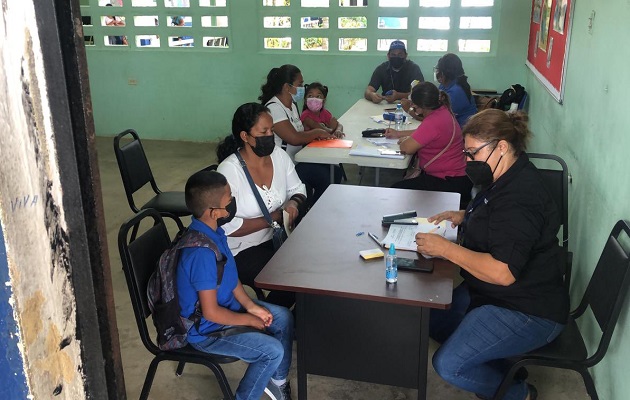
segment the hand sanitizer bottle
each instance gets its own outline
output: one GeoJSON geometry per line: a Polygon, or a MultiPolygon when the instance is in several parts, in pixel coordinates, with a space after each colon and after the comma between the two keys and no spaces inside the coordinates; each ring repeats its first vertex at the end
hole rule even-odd
{"type": "Polygon", "coordinates": [[[397,273],[397,257],[394,244],[390,243],[389,252],[385,258],[385,267],[386,283],[396,283],[398,274],[397,273]]]}
{"type": "Polygon", "coordinates": [[[396,106],[396,110],[394,115],[395,129],[395,130],[400,131],[402,130],[403,126],[403,113],[402,104],[398,103],[396,106]]]}

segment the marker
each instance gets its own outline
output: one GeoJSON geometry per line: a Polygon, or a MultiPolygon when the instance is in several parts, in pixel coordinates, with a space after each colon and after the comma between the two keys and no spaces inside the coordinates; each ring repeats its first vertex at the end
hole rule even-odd
{"type": "Polygon", "coordinates": [[[381,247],[385,247],[383,243],[381,243],[381,242],[376,235],[370,232],[368,232],[368,236],[374,241],[381,247]]]}

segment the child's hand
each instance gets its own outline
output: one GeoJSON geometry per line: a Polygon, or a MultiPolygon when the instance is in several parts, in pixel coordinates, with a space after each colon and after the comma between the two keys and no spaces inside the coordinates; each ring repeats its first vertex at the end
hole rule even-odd
{"type": "Polygon", "coordinates": [[[345,133],[337,130],[338,131],[334,131],[333,134],[335,137],[336,138],[341,138],[345,137],[345,133]]]}

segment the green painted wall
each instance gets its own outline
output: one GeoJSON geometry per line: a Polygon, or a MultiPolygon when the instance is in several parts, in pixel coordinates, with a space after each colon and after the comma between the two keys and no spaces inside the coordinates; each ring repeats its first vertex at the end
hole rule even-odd
{"type": "MultiPolygon", "coordinates": [[[[569,195],[570,248],[575,254],[572,305],[577,305],[612,227],[618,219],[630,219],[628,172],[630,168],[630,136],[628,132],[630,121],[628,89],[630,85],[628,66],[630,62],[630,49],[625,42],[630,36],[630,2],[625,0],[610,0],[605,2],[594,0],[578,0],[576,4],[569,56],[567,65],[565,98],[563,106],[555,102],[533,75],[529,72],[526,85],[530,95],[529,109],[532,129],[535,134],[532,150],[558,154],[568,163],[573,180],[569,195]],[[592,34],[587,33],[587,22],[592,9],[596,11],[592,34]]],[[[606,358],[592,371],[601,400],[621,400],[630,398],[630,383],[627,371],[627,361],[630,357],[630,313],[626,301],[626,309],[622,314],[606,358]]],[[[599,329],[594,321],[582,326],[592,340],[599,329]]]]}
{"type": "MultiPolygon", "coordinates": [[[[214,140],[229,133],[232,113],[243,102],[256,101],[267,73],[273,67],[288,63],[296,64],[302,71],[306,81],[321,80],[331,89],[328,105],[334,114],[339,116],[361,97],[375,66],[386,59],[385,53],[372,51],[367,54],[333,54],[293,52],[262,52],[260,0],[230,0],[230,49],[214,51],[198,49],[146,49],[94,47],[87,50],[96,131],[101,135],[114,135],[127,128],[135,128],[143,138],[202,141],[214,140]],[[137,81],[137,85],[128,85],[129,79],[137,81]]],[[[511,84],[524,81],[526,76],[524,63],[529,25],[526,16],[530,15],[531,5],[526,1],[497,1],[499,9],[499,40],[491,55],[461,55],[473,88],[490,88],[502,91],[511,84]]],[[[420,65],[427,79],[432,79],[432,69],[440,55],[428,56],[409,49],[410,57],[420,65]]],[[[331,25],[336,24],[336,15],[329,12],[331,25]]],[[[90,32],[103,32],[103,28],[93,27],[90,32]]],[[[153,15],[149,10],[135,15],[153,15]]],[[[160,26],[161,32],[172,32],[166,27],[160,26]]]]}

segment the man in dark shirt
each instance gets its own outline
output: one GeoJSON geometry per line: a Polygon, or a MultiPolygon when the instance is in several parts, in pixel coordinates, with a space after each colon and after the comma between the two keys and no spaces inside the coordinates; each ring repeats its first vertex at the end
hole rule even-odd
{"type": "Polygon", "coordinates": [[[390,44],[390,48],[387,54],[388,60],[377,67],[373,73],[370,81],[365,91],[364,97],[369,100],[375,103],[380,103],[384,98],[389,104],[409,96],[411,81],[417,80],[421,82],[425,80],[419,66],[407,58],[407,54],[405,44],[399,40],[395,40],[390,44]],[[376,91],[382,86],[382,95],[376,91]]]}

